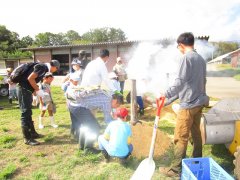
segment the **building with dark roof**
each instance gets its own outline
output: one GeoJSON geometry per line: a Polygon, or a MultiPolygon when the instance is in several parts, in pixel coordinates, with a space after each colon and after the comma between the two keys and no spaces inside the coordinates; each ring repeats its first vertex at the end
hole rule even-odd
{"type": "MultiPolygon", "coordinates": [[[[116,42],[109,42],[93,43],[89,44],[69,45],[50,46],[31,48],[23,48],[20,50],[27,51],[32,51],[33,53],[33,59],[34,61],[45,62],[50,62],[52,58],[53,59],[58,59],[61,65],[59,75],[64,75],[68,73],[71,67],[71,62],[74,57],[78,57],[78,54],[80,50],[85,50],[87,57],[88,60],[92,60],[98,57],[101,49],[108,49],[110,53],[110,59],[107,63],[107,67],[109,71],[111,71],[116,62],[116,58],[120,56],[127,63],[129,59],[130,59],[132,55],[132,51],[131,50],[139,43],[144,41],[120,41],[116,42]]],[[[159,42],[161,41],[155,41],[157,42],[155,43],[159,42]]]]}

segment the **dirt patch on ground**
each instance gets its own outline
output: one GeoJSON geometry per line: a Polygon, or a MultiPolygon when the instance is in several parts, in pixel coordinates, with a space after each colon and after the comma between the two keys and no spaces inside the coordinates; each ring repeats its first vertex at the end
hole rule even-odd
{"type": "MultiPolygon", "coordinates": [[[[134,126],[132,126],[132,143],[134,148],[132,154],[134,156],[137,158],[143,158],[148,157],[149,153],[153,130],[153,124],[155,119],[156,109],[154,108],[145,108],[145,111],[144,116],[139,117],[139,119],[141,119],[142,124],[138,123],[134,126]]],[[[171,138],[165,133],[157,129],[157,135],[155,145],[154,153],[154,157],[159,157],[165,153],[170,148],[171,142],[171,138]]],[[[161,120],[167,120],[173,123],[175,123],[176,115],[173,111],[170,104],[170,106],[165,106],[161,111],[160,119],[159,121],[159,125],[161,122],[161,120]]]]}
{"type": "MultiPolygon", "coordinates": [[[[152,137],[153,127],[143,122],[142,124],[138,123],[137,125],[133,126],[132,127],[132,143],[134,148],[132,154],[134,156],[137,158],[141,158],[148,157],[150,148],[151,141],[152,137]]],[[[164,133],[162,132],[158,129],[157,131],[157,135],[155,145],[154,153],[154,157],[158,157],[162,155],[167,151],[170,146],[171,142],[170,138],[164,133]]]]}

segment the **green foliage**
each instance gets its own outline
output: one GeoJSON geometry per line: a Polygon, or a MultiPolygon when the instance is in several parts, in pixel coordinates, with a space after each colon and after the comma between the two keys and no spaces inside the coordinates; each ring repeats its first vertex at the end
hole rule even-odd
{"type": "Polygon", "coordinates": [[[54,140],[54,137],[52,133],[48,134],[48,135],[44,137],[44,141],[46,142],[50,142],[54,140]]]}
{"type": "Polygon", "coordinates": [[[47,175],[43,172],[39,171],[35,172],[34,172],[32,176],[33,179],[36,180],[48,180],[49,179],[47,175]]]}
{"type": "Polygon", "coordinates": [[[1,128],[3,132],[8,132],[10,130],[8,128],[4,127],[1,128]]]}
{"type": "Polygon", "coordinates": [[[89,31],[83,34],[82,37],[83,40],[89,41],[93,43],[98,42],[105,42],[118,41],[122,41],[126,40],[126,37],[124,32],[120,29],[110,28],[106,27],[104,28],[100,28],[92,29],[89,31]]]}
{"type": "Polygon", "coordinates": [[[9,30],[5,27],[7,26],[0,25],[0,50],[3,51],[9,51],[13,50],[11,49],[11,45],[15,42],[13,42],[14,38],[15,38],[13,33],[9,30]]]}
{"type": "Polygon", "coordinates": [[[221,75],[226,74],[231,77],[232,77],[237,80],[239,81],[240,79],[240,68],[235,68],[231,67],[231,64],[220,64],[216,67],[220,70],[221,74],[221,75]]]}
{"type": "Polygon", "coordinates": [[[86,162],[96,163],[100,161],[101,157],[101,154],[97,154],[90,152],[86,151],[88,152],[85,152],[80,150],[76,153],[76,157],[78,157],[78,161],[80,164],[84,164],[86,162]]]}
{"type": "Polygon", "coordinates": [[[0,175],[0,180],[6,180],[10,178],[14,173],[17,169],[16,165],[12,164],[9,164],[6,168],[2,169],[1,168],[0,175]]]}
{"type": "Polygon", "coordinates": [[[46,154],[42,152],[39,152],[35,153],[35,156],[38,157],[45,157],[46,155],[46,154]]]}
{"type": "Polygon", "coordinates": [[[29,161],[28,157],[24,156],[21,156],[19,160],[19,161],[24,163],[29,162],[29,161]]]}
{"type": "Polygon", "coordinates": [[[2,76],[0,76],[0,81],[3,81],[4,79],[4,77],[2,76]]]}
{"type": "Polygon", "coordinates": [[[0,137],[0,146],[2,146],[4,148],[12,148],[16,143],[16,138],[12,136],[6,135],[4,135],[0,137]]]}
{"type": "MultiPolygon", "coordinates": [[[[16,167],[6,173],[6,168],[0,167],[0,179],[37,179],[41,180],[54,179],[93,179],[97,180],[120,179],[129,179],[136,169],[141,161],[141,160],[131,157],[128,161],[127,165],[123,166],[117,162],[103,163],[104,159],[101,153],[97,152],[85,151],[78,150],[78,142],[70,139],[69,130],[70,132],[70,120],[69,111],[67,110],[65,98],[61,89],[59,86],[53,86],[51,87],[53,98],[57,105],[57,112],[55,116],[56,123],[60,126],[56,129],[46,125],[42,130],[36,129],[39,133],[44,134],[44,138],[40,138],[41,146],[26,146],[22,141],[21,124],[19,120],[20,118],[20,112],[18,108],[14,108],[15,105],[7,103],[9,98],[5,97],[0,100],[0,106],[4,107],[0,114],[0,126],[9,130],[5,132],[0,131],[1,137],[14,133],[18,142],[16,147],[11,149],[3,148],[0,144],[0,164],[7,166],[8,162],[14,162],[21,171],[16,172],[16,167]]],[[[213,157],[215,161],[226,169],[229,174],[233,171],[232,156],[228,153],[227,148],[223,145],[213,146],[215,145],[204,145],[203,152],[203,156],[208,157],[213,157]]],[[[160,166],[168,166],[173,158],[173,146],[166,150],[164,155],[154,160],[156,164],[156,169],[152,180],[165,178],[156,170],[160,166]]],[[[165,119],[159,121],[160,130],[165,132],[172,136],[174,125],[172,121],[165,119]]],[[[34,108],[32,117],[35,122],[35,127],[37,127],[37,122],[40,112],[38,108],[34,108]]],[[[97,113],[96,116],[100,124],[103,123],[105,126],[102,113],[97,113]]],[[[190,158],[192,147],[189,142],[188,149],[188,155],[190,158]]],[[[124,106],[129,106],[129,104],[124,104],[124,106]]],[[[9,140],[3,140],[3,142],[7,142],[9,140]]],[[[50,122],[47,120],[46,124],[50,122]]]]}
{"type": "Polygon", "coordinates": [[[65,40],[66,40],[68,44],[72,44],[76,41],[81,41],[81,38],[79,34],[77,34],[79,33],[73,30],[66,31],[68,32],[63,36],[65,36],[65,40]]]}
{"type": "Polygon", "coordinates": [[[26,36],[22,38],[20,42],[20,47],[23,48],[30,47],[33,43],[34,42],[33,38],[30,37],[30,36],[26,36]]]}
{"type": "Polygon", "coordinates": [[[234,76],[234,80],[235,79],[238,81],[240,81],[240,74],[238,74],[234,76]]]}
{"type": "Polygon", "coordinates": [[[65,45],[67,44],[67,40],[65,40],[64,35],[63,33],[53,34],[55,33],[46,32],[44,33],[40,33],[35,36],[35,40],[34,44],[38,46],[50,46],[65,45]]]}
{"type": "Polygon", "coordinates": [[[168,133],[166,134],[173,135],[174,133],[174,129],[175,125],[172,123],[171,123],[167,120],[161,120],[160,123],[160,130],[163,130],[161,131],[168,133]]]}
{"type": "Polygon", "coordinates": [[[22,52],[18,50],[19,48],[23,47],[27,47],[31,45],[33,41],[33,39],[29,36],[23,37],[20,41],[19,36],[16,32],[12,32],[9,30],[4,26],[0,25],[0,58],[12,58],[27,57],[31,57],[32,53],[28,52],[22,52]]]}
{"type": "Polygon", "coordinates": [[[214,53],[214,58],[219,56],[233,51],[239,48],[239,46],[237,42],[215,42],[212,44],[216,47],[216,51],[214,53]]]}
{"type": "Polygon", "coordinates": [[[22,52],[22,51],[17,50],[13,52],[8,54],[8,58],[13,58],[26,57],[27,58],[32,57],[32,52],[26,51],[22,52]]]}

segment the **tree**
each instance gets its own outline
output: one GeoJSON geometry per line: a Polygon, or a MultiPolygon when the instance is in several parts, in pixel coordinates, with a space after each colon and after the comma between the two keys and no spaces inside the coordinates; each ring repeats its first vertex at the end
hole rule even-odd
{"type": "Polygon", "coordinates": [[[125,41],[126,39],[125,33],[120,29],[110,28],[109,27],[108,34],[109,41],[125,41]]]}
{"type": "Polygon", "coordinates": [[[82,35],[82,39],[87,41],[94,42],[105,42],[118,41],[122,41],[126,40],[126,37],[124,32],[120,29],[111,28],[105,27],[106,28],[101,28],[91,29],[91,30],[87,32],[82,35]]]}
{"type": "Polygon", "coordinates": [[[216,42],[214,43],[213,43],[215,47],[217,47],[216,51],[214,53],[214,57],[215,57],[231,52],[239,48],[239,47],[238,43],[234,42],[216,42]]]}
{"type": "Polygon", "coordinates": [[[30,45],[31,47],[34,41],[30,36],[26,36],[22,38],[21,37],[20,43],[20,47],[25,48],[29,47],[30,45]]]}
{"type": "Polygon", "coordinates": [[[35,36],[35,40],[34,44],[38,46],[51,46],[62,45],[66,45],[67,43],[67,42],[64,38],[64,34],[62,33],[55,34],[48,32],[44,32],[46,33],[40,33],[35,36]]]}
{"type": "Polygon", "coordinates": [[[7,26],[0,25],[0,51],[12,51],[16,50],[17,47],[18,49],[19,36],[16,32],[12,32],[5,27],[7,26]]]}
{"type": "Polygon", "coordinates": [[[79,41],[81,40],[81,36],[78,34],[79,33],[73,30],[68,30],[70,31],[66,31],[68,32],[64,34],[64,37],[67,43],[70,44],[74,44],[74,42],[79,41]]]}

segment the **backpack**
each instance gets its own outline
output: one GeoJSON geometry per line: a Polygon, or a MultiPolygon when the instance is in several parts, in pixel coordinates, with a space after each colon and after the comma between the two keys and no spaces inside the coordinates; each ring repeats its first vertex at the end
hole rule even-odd
{"type": "Polygon", "coordinates": [[[10,77],[10,81],[14,83],[18,83],[23,80],[27,78],[26,76],[29,71],[30,70],[37,64],[39,64],[35,62],[31,62],[29,63],[22,64],[15,69],[14,70],[11,74],[10,77]]]}

